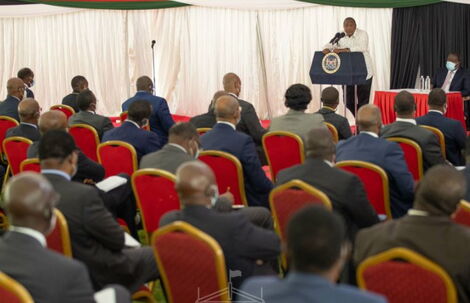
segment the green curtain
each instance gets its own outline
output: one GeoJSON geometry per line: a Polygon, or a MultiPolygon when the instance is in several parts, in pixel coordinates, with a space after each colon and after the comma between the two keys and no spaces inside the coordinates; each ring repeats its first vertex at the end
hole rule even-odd
{"type": "Polygon", "coordinates": [[[51,5],[72,7],[83,8],[106,9],[120,9],[124,10],[143,9],[171,8],[176,7],[185,6],[189,4],[187,4],[174,1],[114,1],[111,0],[109,1],[76,1],[54,0],[49,1],[31,0],[23,0],[28,2],[48,4],[51,5]]]}
{"type": "Polygon", "coordinates": [[[300,0],[298,1],[328,5],[338,6],[355,7],[380,8],[388,8],[409,7],[425,5],[437,3],[442,2],[442,0],[300,0]]]}

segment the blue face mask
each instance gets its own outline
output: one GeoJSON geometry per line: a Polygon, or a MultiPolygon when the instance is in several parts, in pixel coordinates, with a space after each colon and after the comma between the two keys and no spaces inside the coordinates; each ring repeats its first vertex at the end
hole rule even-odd
{"type": "Polygon", "coordinates": [[[450,71],[451,71],[455,70],[456,66],[456,64],[454,62],[448,61],[446,63],[446,68],[450,71]]]}

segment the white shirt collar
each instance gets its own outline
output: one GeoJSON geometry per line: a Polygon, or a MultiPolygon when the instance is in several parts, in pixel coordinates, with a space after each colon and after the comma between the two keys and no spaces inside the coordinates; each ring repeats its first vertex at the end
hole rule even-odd
{"type": "Polygon", "coordinates": [[[408,215],[415,216],[429,216],[428,212],[420,210],[414,209],[409,209],[408,211],[408,215]]]}
{"type": "Polygon", "coordinates": [[[29,123],[23,122],[19,123],[21,124],[31,126],[37,129],[39,127],[37,125],[29,123]]]}
{"type": "Polygon", "coordinates": [[[360,134],[366,134],[376,138],[378,138],[378,135],[376,133],[368,131],[361,131],[360,134]]]}
{"type": "Polygon", "coordinates": [[[185,152],[186,154],[187,152],[187,150],[183,147],[180,145],[173,143],[168,143],[168,145],[173,146],[185,152]]]}
{"type": "Polygon", "coordinates": [[[331,167],[335,166],[333,164],[333,163],[327,160],[324,160],[325,163],[331,167]]]}
{"type": "Polygon", "coordinates": [[[217,121],[218,124],[224,124],[229,125],[235,130],[236,130],[236,126],[233,124],[229,122],[223,121],[217,121]]]}
{"type": "Polygon", "coordinates": [[[43,174],[52,174],[61,176],[65,178],[69,181],[71,181],[71,176],[64,172],[60,170],[54,169],[42,169],[41,172],[43,174]]]}
{"type": "Polygon", "coordinates": [[[438,110],[433,110],[431,109],[427,112],[435,112],[440,114],[443,115],[443,112],[442,112],[438,110]]]}
{"type": "MultiPolygon", "coordinates": [[[[18,100],[19,101],[21,101],[18,97],[14,96],[10,96],[18,100]]],[[[25,92],[25,94],[26,94],[26,93],[25,92]]]]}
{"type": "Polygon", "coordinates": [[[398,118],[397,116],[396,121],[397,122],[405,122],[410,123],[416,125],[417,125],[416,120],[414,119],[410,119],[398,118]]]}
{"type": "Polygon", "coordinates": [[[24,227],[10,226],[9,229],[11,231],[16,232],[27,235],[34,238],[39,241],[39,242],[43,247],[47,247],[47,244],[46,239],[43,234],[33,229],[24,227]]]}
{"type": "Polygon", "coordinates": [[[127,119],[126,118],[125,122],[129,122],[136,126],[136,127],[140,129],[141,127],[134,121],[127,119]]]}
{"type": "Polygon", "coordinates": [[[229,92],[228,94],[234,97],[238,100],[238,96],[233,93],[229,92]]]}

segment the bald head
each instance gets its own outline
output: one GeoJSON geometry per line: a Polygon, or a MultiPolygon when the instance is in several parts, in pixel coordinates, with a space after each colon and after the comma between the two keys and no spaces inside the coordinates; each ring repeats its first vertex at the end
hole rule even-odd
{"type": "Polygon", "coordinates": [[[175,188],[178,193],[181,202],[185,205],[202,205],[209,206],[211,203],[211,198],[215,197],[218,193],[217,186],[215,182],[215,177],[211,169],[204,163],[200,161],[191,161],[183,164],[179,167],[176,173],[176,177],[175,188]]]}
{"type": "Polygon", "coordinates": [[[312,158],[333,161],[335,153],[335,145],[330,131],[325,127],[323,128],[316,128],[311,130],[307,135],[306,146],[306,150],[307,156],[312,158]]]}
{"type": "Polygon", "coordinates": [[[235,125],[237,124],[240,116],[240,106],[238,100],[234,97],[230,95],[226,95],[217,99],[215,105],[215,113],[217,121],[226,121],[231,123],[235,125]]]}
{"type": "Polygon", "coordinates": [[[149,76],[142,76],[138,78],[136,82],[136,87],[137,91],[140,91],[153,92],[153,83],[149,76]]]}
{"type": "Polygon", "coordinates": [[[16,97],[21,100],[23,98],[25,87],[25,85],[22,79],[18,78],[10,78],[7,82],[7,92],[9,96],[13,96],[16,97]]]}
{"type": "Polygon", "coordinates": [[[31,98],[28,98],[21,101],[18,106],[18,111],[20,118],[21,122],[24,122],[33,124],[37,125],[40,113],[40,108],[39,103],[35,100],[31,98]]]}
{"type": "Polygon", "coordinates": [[[63,112],[56,110],[53,110],[46,112],[40,116],[39,121],[39,129],[41,134],[45,134],[47,132],[51,130],[66,130],[68,126],[67,122],[67,118],[65,114],[63,112]]]}
{"type": "Polygon", "coordinates": [[[382,124],[381,119],[381,115],[380,111],[378,107],[372,104],[368,104],[361,107],[358,112],[357,117],[357,124],[360,131],[370,131],[379,134],[380,129],[382,124]]]}
{"type": "Polygon", "coordinates": [[[236,95],[239,96],[241,89],[241,81],[239,77],[239,76],[234,73],[227,73],[223,78],[223,86],[225,91],[236,95]]]}

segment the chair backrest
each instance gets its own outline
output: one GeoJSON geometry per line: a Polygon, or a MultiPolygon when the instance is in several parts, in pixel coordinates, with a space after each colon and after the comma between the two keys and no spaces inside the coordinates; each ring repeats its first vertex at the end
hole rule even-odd
{"type": "Polygon", "coordinates": [[[116,141],[109,141],[102,143],[98,145],[97,153],[99,162],[105,169],[105,177],[116,175],[121,173],[125,173],[131,176],[137,169],[137,155],[135,149],[131,144],[121,141],[114,140],[116,141]]]}
{"type": "Polygon", "coordinates": [[[34,303],[33,299],[27,290],[19,283],[15,280],[0,271],[0,297],[1,302],[14,303],[34,303]]]}
{"type": "Polygon", "coordinates": [[[231,192],[234,197],[234,205],[241,205],[248,206],[244,184],[244,178],[242,166],[239,160],[234,156],[226,152],[211,150],[201,152],[198,159],[206,163],[214,172],[218,189],[220,193],[231,192]]]}
{"type": "Polygon", "coordinates": [[[279,171],[304,162],[304,145],[301,137],[293,133],[285,131],[273,131],[265,134],[262,139],[263,148],[269,165],[273,181],[275,181],[279,171]]]}
{"type": "Polygon", "coordinates": [[[387,219],[392,219],[390,203],[389,181],[386,172],[380,167],[374,164],[363,161],[343,161],[336,163],[336,166],[342,169],[357,175],[362,182],[367,195],[368,199],[374,208],[377,214],[382,215],[386,215],[387,219]]]}
{"type": "Polygon", "coordinates": [[[38,158],[30,158],[32,159],[27,159],[22,161],[20,165],[20,172],[29,171],[41,173],[40,162],[38,158]]]}
{"type": "Polygon", "coordinates": [[[50,110],[57,110],[62,112],[66,115],[67,119],[71,117],[71,116],[75,114],[75,110],[70,106],[62,104],[58,104],[60,105],[54,105],[50,107],[50,110]]]}
{"type": "Polygon", "coordinates": [[[412,140],[406,138],[396,137],[390,137],[385,139],[389,140],[387,141],[397,142],[403,150],[405,159],[408,169],[411,173],[415,181],[421,180],[423,173],[423,160],[422,151],[420,147],[417,143],[412,140]]]}
{"type": "Polygon", "coordinates": [[[75,124],[70,127],[69,132],[74,139],[77,145],[85,155],[94,161],[98,162],[97,152],[97,148],[100,143],[99,137],[97,131],[92,126],[85,124],[75,124]]]}
{"type": "Polygon", "coordinates": [[[440,266],[417,253],[405,248],[397,247],[368,258],[359,265],[357,272],[358,287],[386,296],[390,303],[457,303],[457,295],[455,287],[450,277],[440,266]]]}
{"type": "Polygon", "coordinates": [[[156,259],[163,281],[169,302],[187,303],[202,302],[230,302],[225,263],[223,252],[220,246],[213,238],[196,228],[185,222],[177,221],[156,231],[152,237],[152,245],[156,259]]]}
{"type": "Polygon", "coordinates": [[[26,138],[22,137],[18,137],[14,136],[16,137],[11,137],[4,139],[3,144],[3,150],[5,154],[10,168],[13,176],[20,172],[20,168],[21,162],[27,159],[27,151],[29,147],[32,143],[32,141],[26,138]]]}
{"type": "Polygon", "coordinates": [[[197,131],[200,136],[201,136],[207,132],[211,130],[211,128],[197,128],[197,131]]]}
{"type": "Polygon", "coordinates": [[[453,216],[454,223],[455,222],[463,225],[470,226],[470,203],[464,200],[461,200],[453,216]]]}
{"type": "Polygon", "coordinates": [[[324,122],[324,123],[327,127],[331,133],[333,140],[335,144],[338,143],[339,139],[338,131],[337,131],[336,127],[332,124],[328,122],[324,122]]]}
{"type": "Polygon", "coordinates": [[[142,218],[144,230],[146,231],[146,235],[150,235],[158,228],[161,217],[166,213],[173,210],[178,210],[181,208],[179,198],[175,188],[175,176],[172,174],[166,171],[155,169],[142,169],[136,171],[132,176],[132,187],[142,218]]]}
{"type": "Polygon", "coordinates": [[[72,253],[71,246],[69,231],[67,222],[63,214],[57,209],[53,209],[56,216],[56,223],[55,227],[52,232],[48,235],[46,239],[48,248],[68,257],[72,257],[72,253]]]}
{"type": "MultiPolygon", "coordinates": [[[[11,128],[15,127],[19,125],[19,122],[16,120],[10,117],[6,116],[0,116],[0,142],[4,142],[3,141],[5,138],[7,130],[11,128]]],[[[3,148],[0,143],[0,152],[3,152],[3,148]]]]}
{"type": "Polygon", "coordinates": [[[428,130],[432,132],[436,137],[439,143],[441,151],[441,153],[444,159],[446,159],[446,150],[445,137],[441,130],[435,127],[424,125],[419,125],[419,126],[428,130]]]}

